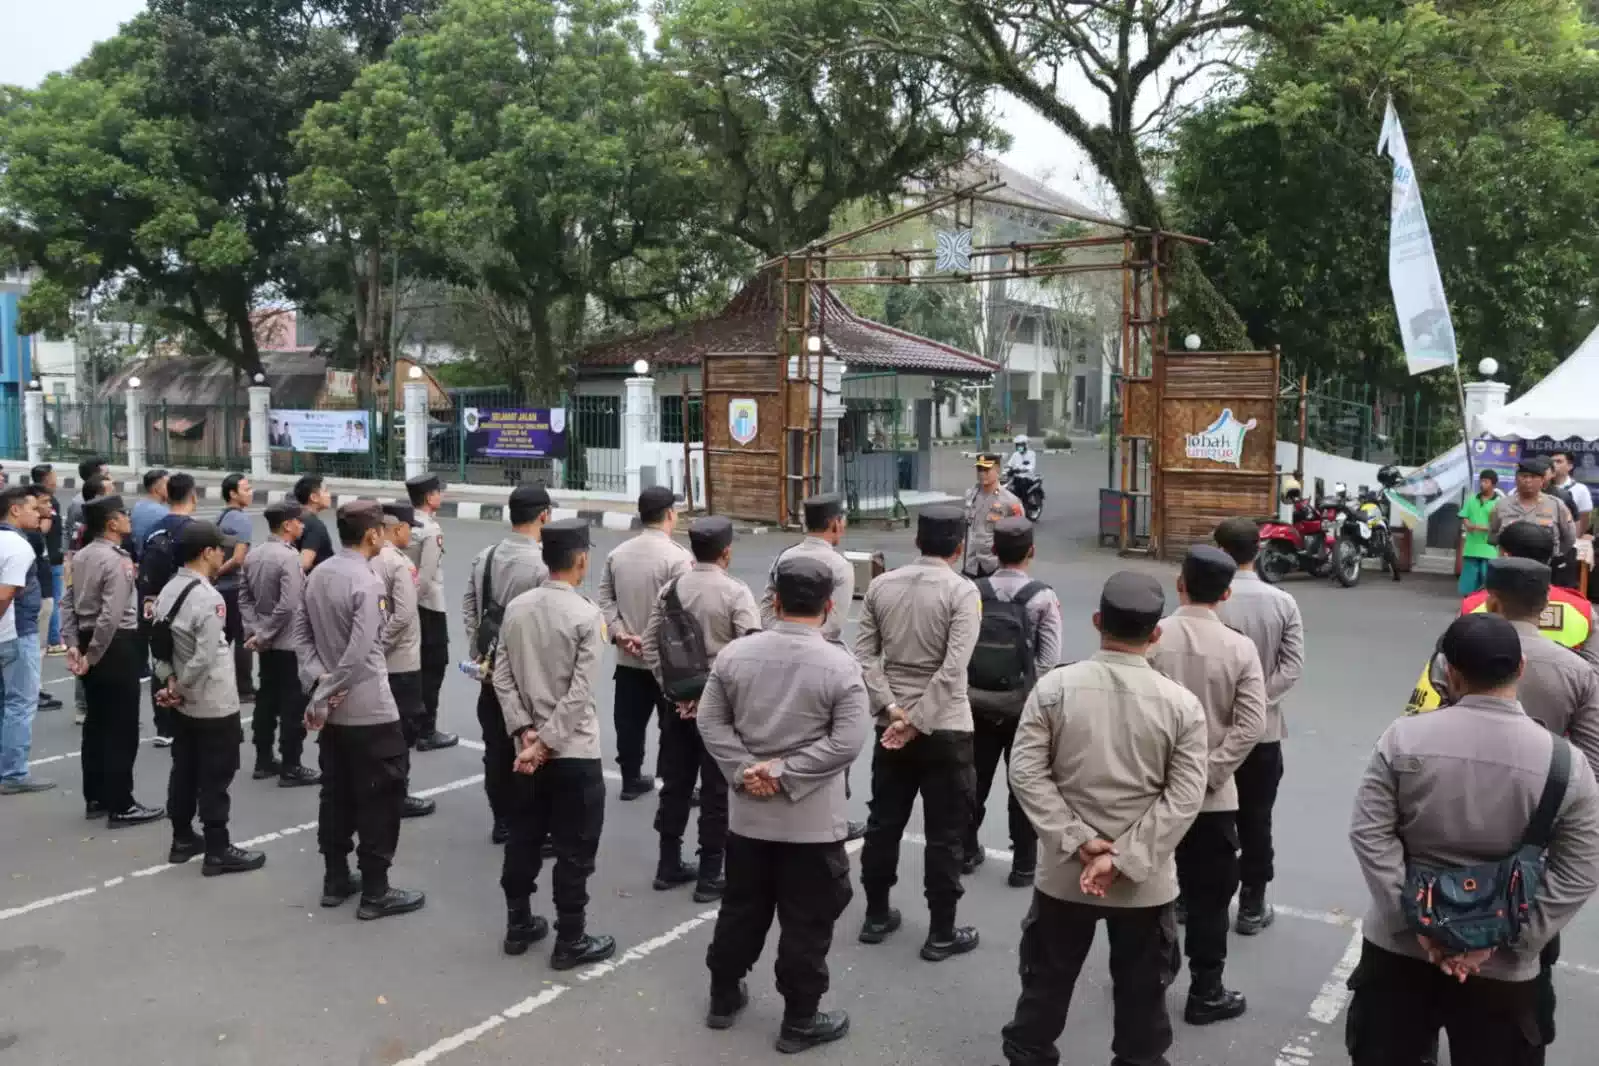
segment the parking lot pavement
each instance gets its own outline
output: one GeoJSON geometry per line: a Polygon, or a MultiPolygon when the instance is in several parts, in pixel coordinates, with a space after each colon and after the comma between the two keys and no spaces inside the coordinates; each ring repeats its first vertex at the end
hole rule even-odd
{"type": "MultiPolygon", "coordinates": [[[[45,679],[70,707],[38,717],[34,770],[64,786],[52,793],[0,800],[0,1062],[96,1063],[561,1063],[565,1066],[769,1063],[781,1005],[772,987],[770,945],[751,980],[754,1004],[731,1032],[704,1030],[705,953],[715,912],[679,892],[652,892],[654,799],[622,803],[612,791],[591,902],[592,929],[616,935],[620,954],[609,966],[555,974],[542,950],[512,960],[498,953],[504,916],[483,796],[472,683],[454,673],[446,683],[442,719],[468,743],[413,758],[413,789],[437,795],[438,814],[403,825],[394,882],[428,891],[429,905],[418,914],[371,924],[316,906],[321,866],[314,839],[315,789],[283,790],[242,773],[234,786],[234,835],[268,852],[267,868],[251,876],[202,879],[197,863],[168,868],[164,824],[114,832],[82,820],[69,692],[62,659],[47,659],[45,679]]],[[[1178,1022],[1172,1063],[1313,1066],[1341,1062],[1341,1008],[1365,891],[1344,840],[1351,795],[1377,735],[1403,704],[1423,654],[1454,607],[1447,582],[1419,580],[1341,590],[1318,583],[1293,583],[1307,623],[1308,668],[1288,703],[1287,773],[1278,810],[1278,924],[1257,939],[1233,938],[1228,980],[1251,1001],[1243,1020],[1200,1030],[1178,1022]]],[[[968,880],[961,918],[979,927],[984,941],[975,954],[933,966],[915,955],[925,929],[919,847],[905,847],[896,899],[907,926],[884,946],[865,947],[854,940],[864,904],[860,892],[837,928],[829,1004],[851,1011],[854,1031],[844,1043],[809,1053],[807,1062],[856,1064],[999,1063],[999,1034],[1017,995],[1016,948],[1028,893],[1005,886],[1004,819],[990,814],[983,831],[994,858],[968,880]]],[[[1599,1034],[1599,924],[1592,907],[1567,930],[1559,1034],[1550,1066],[1588,1063],[1599,1034]]],[[[1057,586],[1065,605],[1068,660],[1093,649],[1088,617],[1116,558],[1042,544],[1035,574],[1057,586]]],[[[1089,959],[1062,1045],[1068,1063],[1108,1060],[1110,993],[1101,945],[1089,959]]],[[[485,522],[446,523],[447,585],[457,596],[473,554],[497,535],[485,522]]],[[[733,572],[758,587],[783,536],[739,539],[733,572]]],[[[151,803],[164,797],[167,754],[146,744],[137,763],[137,795],[151,803]]],[[[851,545],[883,548],[894,566],[913,554],[907,535],[858,532],[851,545]]],[[[868,755],[862,755],[852,808],[864,816],[868,755]]],[[[610,677],[598,693],[609,743],[610,677]]],[[[621,536],[598,531],[595,563],[621,536]]],[[[1180,1015],[1183,978],[1170,997],[1180,1015]]]]}

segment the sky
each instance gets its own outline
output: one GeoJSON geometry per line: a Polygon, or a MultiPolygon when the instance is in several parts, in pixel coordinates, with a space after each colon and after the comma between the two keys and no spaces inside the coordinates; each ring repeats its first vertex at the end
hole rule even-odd
{"type": "MultiPolygon", "coordinates": [[[[145,0],[55,0],[54,4],[35,0],[0,0],[0,84],[34,86],[52,71],[65,70],[85,56],[95,42],[115,34],[119,25],[145,8],[145,0]]],[[[1081,201],[1102,207],[1087,188],[1094,184],[1092,170],[1071,141],[1020,101],[1005,97],[998,101],[1004,127],[1011,135],[1014,146],[1001,157],[1006,164],[1081,201]]]]}

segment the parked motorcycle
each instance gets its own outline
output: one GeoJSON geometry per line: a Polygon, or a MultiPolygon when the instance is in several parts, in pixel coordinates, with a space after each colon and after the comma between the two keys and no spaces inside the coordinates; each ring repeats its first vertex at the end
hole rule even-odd
{"type": "Polygon", "coordinates": [[[1025,517],[1031,522],[1038,522],[1041,513],[1045,496],[1041,475],[1029,475],[1014,471],[1004,475],[1004,484],[1022,503],[1025,517]]]}
{"type": "Polygon", "coordinates": [[[1324,577],[1328,574],[1331,556],[1330,526],[1324,522],[1322,511],[1318,504],[1302,497],[1300,485],[1291,480],[1283,489],[1284,497],[1293,504],[1290,522],[1268,521],[1260,525],[1260,545],[1256,569],[1262,580],[1274,585],[1292,573],[1303,571],[1314,577],[1324,577]]]}

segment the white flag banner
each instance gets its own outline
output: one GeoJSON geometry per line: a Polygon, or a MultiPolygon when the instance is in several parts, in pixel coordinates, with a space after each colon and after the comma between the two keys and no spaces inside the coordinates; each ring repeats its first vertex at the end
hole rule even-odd
{"type": "Polygon", "coordinates": [[[1379,154],[1385,153],[1392,159],[1392,182],[1389,277],[1409,372],[1411,376],[1458,363],[1455,337],[1419,189],[1404,133],[1391,100],[1389,99],[1378,147],[1379,154]]]}

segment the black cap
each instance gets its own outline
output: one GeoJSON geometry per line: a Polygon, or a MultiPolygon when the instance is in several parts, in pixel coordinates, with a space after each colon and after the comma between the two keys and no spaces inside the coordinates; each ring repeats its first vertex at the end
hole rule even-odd
{"type": "Polygon", "coordinates": [[[803,614],[815,611],[819,613],[822,606],[834,591],[835,584],[831,570],[822,560],[804,554],[792,553],[778,561],[774,577],[774,586],[779,602],[796,613],[803,614]]]}
{"type": "Polygon", "coordinates": [[[1527,455],[1522,458],[1518,464],[1517,469],[1518,474],[1524,473],[1542,476],[1550,471],[1550,461],[1543,456],[1533,455],[1527,455]]]}
{"type": "Polygon", "coordinates": [[[181,558],[191,559],[207,548],[219,548],[230,554],[238,543],[238,537],[223,533],[213,522],[202,520],[194,520],[185,524],[178,532],[177,541],[181,558]]]}
{"type": "Polygon", "coordinates": [[[97,497],[84,505],[85,522],[92,527],[102,528],[113,514],[126,511],[123,499],[119,494],[110,494],[97,497]]]}
{"type": "Polygon", "coordinates": [[[1532,559],[1506,556],[1489,560],[1485,587],[1488,591],[1511,595],[1523,601],[1534,601],[1546,598],[1551,584],[1551,570],[1549,566],[1532,559]]]}
{"type": "Polygon", "coordinates": [[[520,484],[510,493],[509,502],[510,507],[516,508],[543,509],[551,506],[551,500],[547,488],[541,484],[520,484]]]}
{"type": "Polygon", "coordinates": [[[694,519],[689,528],[689,538],[697,559],[703,554],[713,555],[718,554],[732,543],[735,528],[729,518],[722,516],[708,516],[694,519]]]}
{"type": "Polygon", "coordinates": [[[1129,615],[1148,616],[1158,616],[1164,611],[1165,603],[1164,592],[1158,580],[1147,574],[1124,570],[1113,574],[1104,584],[1100,599],[1102,612],[1107,609],[1129,615]]]}
{"type": "Polygon", "coordinates": [[[1555,536],[1553,530],[1529,521],[1519,521],[1504,527],[1499,534],[1498,547],[1509,556],[1532,560],[1547,564],[1552,560],[1555,547],[1555,536]]]}
{"type": "Polygon", "coordinates": [[[374,500],[354,500],[338,506],[336,517],[337,521],[341,526],[347,526],[363,533],[370,529],[382,529],[384,514],[381,504],[374,500]]]}
{"type": "Polygon", "coordinates": [[[1439,646],[1448,664],[1474,683],[1485,686],[1502,684],[1514,677],[1523,659],[1520,638],[1513,625],[1496,614],[1477,612],[1459,616],[1446,630],[1439,646]]]}
{"type": "Polygon", "coordinates": [[[406,525],[417,527],[422,526],[422,522],[416,518],[414,507],[408,503],[394,502],[388,502],[381,505],[384,515],[391,517],[406,525]]]}
{"type": "Polygon", "coordinates": [[[439,477],[432,473],[424,473],[406,479],[405,484],[408,492],[419,493],[425,493],[435,491],[442,491],[444,486],[439,477]]]}
{"type": "Polygon", "coordinates": [[[303,506],[296,500],[289,498],[268,504],[264,509],[263,514],[270,526],[278,526],[287,521],[302,518],[304,511],[303,506]]]}
{"type": "Polygon", "coordinates": [[[1182,577],[1189,596],[1198,603],[1206,604],[1218,602],[1229,587],[1238,567],[1230,555],[1215,546],[1206,544],[1197,544],[1190,547],[1182,565],[1182,577]]]}
{"type": "Polygon", "coordinates": [[[918,536],[945,537],[959,537],[964,531],[965,518],[964,511],[958,507],[946,505],[935,505],[923,508],[918,512],[917,530],[918,536]]]}
{"type": "Polygon", "coordinates": [[[651,486],[640,493],[638,500],[638,510],[641,515],[656,513],[673,506],[675,502],[675,496],[671,489],[664,486],[651,486]]]}
{"type": "Polygon", "coordinates": [[[542,532],[542,544],[545,549],[554,552],[587,550],[590,544],[590,524],[586,519],[576,518],[556,521],[544,526],[542,532]]]}
{"type": "Polygon", "coordinates": [[[1034,543],[1034,525],[1024,517],[1012,516],[1003,519],[995,524],[993,532],[996,552],[1003,547],[1011,548],[1018,552],[1023,552],[1034,543]]]}
{"type": "Polygon", "coordinates": [[[802,504],[807,527],[811,529],[823,529],[833,518],[843,514],[843,504],[842,497],[834,492],[806,498],[802,504]]]}

